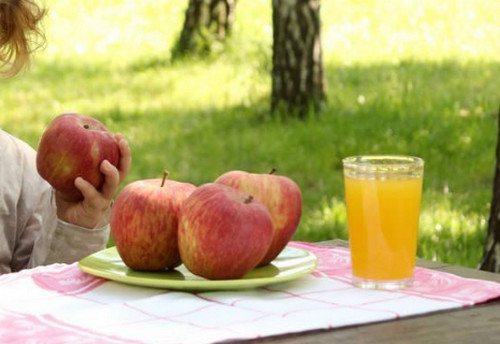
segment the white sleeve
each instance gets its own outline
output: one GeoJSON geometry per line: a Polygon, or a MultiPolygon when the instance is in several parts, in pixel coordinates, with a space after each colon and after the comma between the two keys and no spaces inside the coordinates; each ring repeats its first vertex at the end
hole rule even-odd
{"type": "MultiPolygon", "coordinates": [[[[54,192],[51,192],[49,201],[44,203],[49,205],[44,210],[42,227],[46,230],[44,234],[48,239],[48,243],[41,245],[44,259],[40,264],[45,265],[55,263],[73,263],[93,253],[101,250],[106,247],[109,236],[109,226],[108,224],[109,216],[106,216],[106,220],[97,227],[92,229],[76,226],[58,219],[56,215],[57,209],[55,205],[54,192]]],[[[34,254],[38,248],[35,243],[34,254]]]]}
{"type": "Polygon", "coordinates": [[[36,154],[34,150],[22,141],[16,140],[18,148],[22,153],[22,185],[19,196],[17,210],[19,219],[24,218],[18,224],[18,239],[15,250],[12,255],[11,267],[15,270],[58,262],[63,263],[72,263],[90,254],[105,248],[109,237],[109,215],[94,229],[89,229],[69,224],[57,219],[57,211],[54,192],[50,185],[41,178],[36,170],[36,154]]]}
{"type": "Polygon", "coordinates": [[[98,227],[93,229],[88,229],[71,224],[58,219],[56,215],[57,209],[55,204],[54,193],[52,189],[45,196],[42,201],[42,233],[35,242],[33,250],[32,258],[30,262],[30,266],[45,265],[55,263],[70,263],[75,262],[85,257],[106,247],[109,236],[109,225],[107,224],[109,216],[106,217],[105,223],[98,227]]]}

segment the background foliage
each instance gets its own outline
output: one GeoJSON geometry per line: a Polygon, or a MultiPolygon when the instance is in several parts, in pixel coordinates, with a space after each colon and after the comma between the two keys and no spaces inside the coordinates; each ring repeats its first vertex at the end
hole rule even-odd
{"type": "Polygon", "coordinates": [[[493,178],[500,86],[500,26],[494,16],[500,12],[499,1],[447,0],[437,2],[429,0],[322,0],[322,37],[329,104],[321,116],[309,116],[305,122],[271,118],[268,114],[269,105],[272,34],[270,0],[242,0],[237,4],[235,25],[230,44],[208,59],[171,63],[171,49],[181,30],[187,1],[149,0],[136,1],[116,0],[45,0],[50,12],[45,22],[48,44],[37,56],[31,70],[13,79],[2,82],[0,88],[0,127],[22,138],[35,147],[43,130],[53,117],[63,112],[75,111],[99,118],[113,131],[123,132],[133,148],[133,168],[126,182],[144,178],[160,177],[164,169],[171,170],[171,178],[200,184],[212,181],[223,172],[234,169],[265,173],[275,166],[281,174],[290,176],[301,186],[304,198],[304,213],[296,239],[310,241],[347,237],[341,166],[341,158],[349,155],[367,153],[397,153],[421,156],[426,162],[423,205],[420,230],[419,257],[475,267],[480,260],[486,229],[493,178]]]}

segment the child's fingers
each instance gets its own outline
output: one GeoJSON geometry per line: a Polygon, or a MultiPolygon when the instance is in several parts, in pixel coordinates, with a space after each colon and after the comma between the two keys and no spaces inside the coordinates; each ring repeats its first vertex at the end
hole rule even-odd
{"type": "Polygon", "coordinates": [[[117,189],[120,182],[120,176],[119,172],[116,167],[112,165],[109,161],[105,160],[101,163],[100,170],[105,175],[105,180],[101,190],[101,196],[105,198],[106,200],[111,201],[117,189]]]}

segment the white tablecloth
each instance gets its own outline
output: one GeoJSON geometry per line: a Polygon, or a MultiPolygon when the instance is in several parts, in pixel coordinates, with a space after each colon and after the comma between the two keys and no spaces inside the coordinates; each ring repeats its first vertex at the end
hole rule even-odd
{"type": "Polygon", "coordinates": [[[79,270],[78,266],[58,264],[0,276],[0,343],[210,343],[228,340],[245,339],[318,329],[325,329],[395,319],[407,316],[469,306],[500,296],[500,284],[491,282],[461,278],[450,274],[417,267],[415,284],[412,288],[396,291],[365,290],[353,287],[350,283],[350,264],[349,251],[343,248],[324,247],[306,243],[294,242],[289,245],[311,251],[319,258],[318,268],[311,274],[289,282],[256,289],[237,291],[185,292],[138,287],[110,281],[89,275],[79,270]]]}

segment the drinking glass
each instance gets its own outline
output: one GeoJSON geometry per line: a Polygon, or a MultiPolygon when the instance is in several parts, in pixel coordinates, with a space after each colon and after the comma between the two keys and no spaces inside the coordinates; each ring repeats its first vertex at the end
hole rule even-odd
{"type": "Polygon", "coordinates": [[[417,157],[398,155],[368,155],[343,158],[344,180],[353,282],[357,287],[381,289],[395,289],[410,286],[413,282],[417,243],[424,163],[423,159],[417,157]]]}

